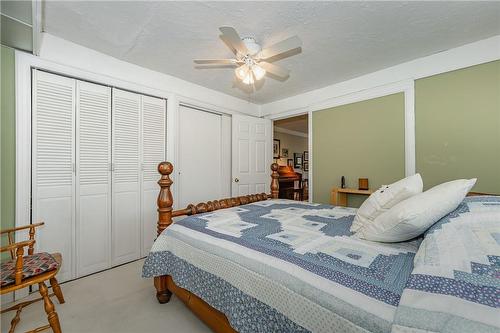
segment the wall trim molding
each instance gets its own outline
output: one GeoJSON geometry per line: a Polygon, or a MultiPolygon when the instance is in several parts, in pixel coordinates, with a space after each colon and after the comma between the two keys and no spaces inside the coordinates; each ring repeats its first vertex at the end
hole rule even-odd
{"type": "Polygon", "coordinates": [[[308,134],[301,132],[288,129],[276,126],[274,126],[274,131],[277,132],[291,135],[306,138],[308,138],[308,134]]]}
{"type": "Polygon", "coordinates": [[[416,169],[415,126],[415,117],[414,84],[414,80],[406,80],[355,92],[328,99],[314,104],[310,106],[294,110],[289,112],[269,115],[265,117],[274,120],[282,119],[308,113],[308,139],[309,161],[309,199],[311,203],[314,200],[313,195],[313,179],[314,175],[313,168],[313,122],[312,117],[314,112],[320,111],[339,106],[363,101],[399,93],[404,93],[404,113],[405,127],[404,131],[405,139],[405,176],[415,175],[416,169]]]}
{"type": "Polygon", "coordinates": [[[42,38],[42,1],[32,1],[32,37],[33,51],[32,51],[34,55],[39,55],[40,51],[41,44],[42,38]]]}
{"type": "Polygon", "coordinates": [[[309,164],[308,185],[308,190],[309,202],[313,204],[313,194],[314,196],[313,187],[313,128],[312,123],[313,121],[312,116],[312,112],[308,111],[308,142],[309,160],[309,164]]]}
{"type": "Polygon", "coordinates": [[[414,80],[480,64],[500,59],[500,35],[492,37],[410,61],[325,87],[262,105],[261,110],[262,116],[281,115],[291,116],[302,113],[310,107],[346,95],[403,81],[414,80]]]}

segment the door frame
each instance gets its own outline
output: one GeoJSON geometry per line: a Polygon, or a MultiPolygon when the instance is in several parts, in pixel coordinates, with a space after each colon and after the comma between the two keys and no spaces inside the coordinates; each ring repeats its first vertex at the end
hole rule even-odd
{"type": "Polygon", "coordinates": [[[271,119],[272,123],[272,140],[274,140],[274,133],[275,121],[294,117],[308,114],[308,131],[307,135],[308,143],[308,151],[309,157],[308,161],[309,165],[308,178],[308,189],[309,193],[308,196],[308,202],[312,203],[313,201],[312,188],[313,190],[313,170],[312,165],[313,161],[312,136],[312,111],[307,110],[303,110],[292,114],[287,113],[274,115],[270,115],[263,118],[271,119]]]}
{"type": "Polygon", "coordinates": [[[409,176],[415,174],[416,170],[415,131],[415,103],[414,80],[404,80],[404,81],[393,83],[336,97],[317,103],[312,104],[306,107],[276,114],[271,114],[264,117],[273,120],[273,129],[274,127],[274,120],[284,119],[305,114],[308,114],[308,138],[309,160],[309,202],[313,202],[313,182],[313,133],[312,118],[313,112],[322,111],[331,108],[399,93],[404,93],[404,134],[405,176],[409,176]]]}

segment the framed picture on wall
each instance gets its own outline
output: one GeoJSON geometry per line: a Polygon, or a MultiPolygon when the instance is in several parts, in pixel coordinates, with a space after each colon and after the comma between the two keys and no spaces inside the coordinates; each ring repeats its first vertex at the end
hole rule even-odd
{"type": "Polygon", "coordinates": [[[309,162],[304,161],[303,164],[303,171],[307,171],[306,172],[309,170],[308,163],[309,162]]]}
{"type": "Polygon", "coordinates": [[[292,166],[293,167],[294,166],[294,162],[293,159],[287,159],[287,164],[288,166],[292,166]]]}
{"type": "Polygon", "coordinates": [[[308,160],[308,151],[304,151],[303,158],[304,162],[307,162],[308,160]]]}
{"type": "Polygon", "coordinates": [[[298,153],[294,153],[294,168],[301,168],[303,159],[302,154],[298,153]]]}
{"type": "Polygon", "coordinates": [[[282,148],[281,151],[282,152],[281,157],[286,158],[288,157],[289,152],[288,148],[282,148]]]}
{"type": "Polygon", "coordinates": [[[273,139],[273,158],[280,158],[280,140],[278,139],[273,139]]]}

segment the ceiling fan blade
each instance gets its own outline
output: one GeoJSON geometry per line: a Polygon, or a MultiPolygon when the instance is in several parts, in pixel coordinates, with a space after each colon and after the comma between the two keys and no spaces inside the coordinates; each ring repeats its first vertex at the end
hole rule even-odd
{"type": "Polygon", "coordinates": [[[196,59],[195,58],[194,63],[199,64],[235,64],[239,62],[235,59],[196,59]]]}
{"type": "Polygon", "coordinates": [[[234,28],[230,27],[220,27],[219,29],[223,35],[223,36],[227,42],[231,44],[234,49],[239,53],[243,55],[247,55],[249,52],[245,45],[242,41],[239,35],[234,28]]]}
{"type": "Polygon", "coordinates": [[[282,53],[284,53],[290,50],[300,48],[302,44],[301,40],[296,36],[288,38],[262,50],[258,56],[262,59],[267,59],[282,53]]]}
{"type": "Polygon", "coordinates": [[[265,62],[259,62],[258,65],[259,66],[263,68],[268,72],[279,77],[284,79],[288,78],[289,74],[289,70],[271,63],[265,62]]]}

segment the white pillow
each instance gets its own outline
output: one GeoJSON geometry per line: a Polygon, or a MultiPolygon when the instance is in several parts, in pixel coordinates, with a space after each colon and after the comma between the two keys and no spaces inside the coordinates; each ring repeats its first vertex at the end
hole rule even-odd
{"type": "Polygon", "coordinates": [[[358,210],[350,229],[351,232],[356,232],[366,224],[372,224],[374,219],[398,203],[412,196],[422,192],[423,188],[423,184],[421,176],[417,172],[417,174],[407,177],[389,185],[384,185],[378,190],[370,195],[368,199],[364,201],[358,210]]]}
{"type": "Polygon", "coordinates": [[[419,236],[433,224],[447,214],[456,209],[476,182],[476,179],[465,180],[465,179],[451,181],[438,185],[424,192],[411,197],[397,204],[386,212],[380,215],[370,224],[364,225],[356,234],[358,237],[372,241],[387,242],[396,242],[408,240],[419,236]]]}

